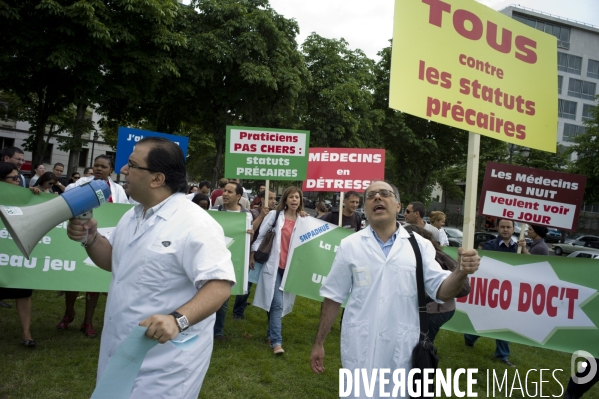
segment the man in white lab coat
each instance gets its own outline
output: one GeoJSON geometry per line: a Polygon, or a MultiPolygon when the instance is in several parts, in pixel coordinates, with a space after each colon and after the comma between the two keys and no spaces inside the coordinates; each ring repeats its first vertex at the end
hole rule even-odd
{"type": "MultiPolygon", "coordinates": [[[[384,181],[376,181],[365,190],[364,207],[370,226],[342,240],[331,270],[320,291],[325,300],[323,306],[318,330],[310,358],[312,370],[318,374],[324,372],[324,341],[343,303],[351,292],[345,311],[341,335],[341,358],[343,367],[351,370],[364,368],[368,370],[386,368],[392,371],[404,368],[406,377],[411,367],[411,354],[419,339],[419,324],[416,273],[416,258],[407,233],[396,221],[396,216],[401,208],[398,191],[384,181]]],[[[425,292],[434,300],[440,302],[456,296],[467,276],[477,270],[480,260],[475,250],[461,251],[463,268],[452,272],[443,270],[435,260],[435,250],[429,241],[415,234],[422,256],[425,292]]],[[[379,397],[378,380],[374,397],[379,397]]],[[[385,391],[391,393],[392,384],[385,391]]],[[[360,393],[366,395],[363,388],[360,393]]]]}
{"type": "Polygon", "coordinates": [[[97,266],[112,273],[103,329],[98,368],[98,381],[112,356],[136,325],[147,327],[146,336],[161,343],[148,352],[142,364],[131,393],[130,398],[197,398],[211,357],[213,342],[214,313],[230,295],[230,289],[235,279],[230,253],[226,247],[223,230],[204,210],[185,198],[184,194],[187,186],[183,153],[177,145],[165,139],[149,137],[138,142],[127,164],[120,170],[125,176],[125,192],[140,203],[124,215],[108,239],[98,234],[95,219],[85,222],[75,219],[70,220],[67,232],[71,240],[82,241],[88,232],[87,242],[83,244],[88,254],[97,266]],[[181,351],[169,342],[187,328],[190,334],[197,334],[199,338],[189,351],[181,351]]]}

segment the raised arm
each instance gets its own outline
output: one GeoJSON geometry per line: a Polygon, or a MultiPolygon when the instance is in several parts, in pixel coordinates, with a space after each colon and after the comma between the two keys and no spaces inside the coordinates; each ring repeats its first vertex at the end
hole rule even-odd
{"type": "Polygon", "coordinates": [[[86,250],[88,255],[95,264],[102,269],[110,272],[112,269],[111,265],[112,255],[112,246],[108,240],[97,232],[97,222],[95,219],[83,220],[71,218],[67,227],[67,235],[72,240],[80,242],[87,237],[86,250]]]}

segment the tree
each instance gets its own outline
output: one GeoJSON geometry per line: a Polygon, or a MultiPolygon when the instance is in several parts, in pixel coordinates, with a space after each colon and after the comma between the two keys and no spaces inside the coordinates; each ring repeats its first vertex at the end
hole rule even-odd
{"type": "Polygon", "coordinates": [[[296,22],[285,18],[275,12],[265,0],[194,0],[189,7],[181,11],[176,23],[187,39],[187,46],[173,49],[172,58],[181,75],[161,78],[153,96],[142,99],[140,103],[115,102],[109,107],[102,108],[108,119],[131,125],[142,125],[161,132],[189,135],[191,143],[202,142],[198,150],[193,151],[188,164],[190,170],[200,170],[205,168],[205,159],[198,159],[196,155],[204,156],[203,149],[213,158],[212,173],[213,183],[222,176],[226,125],[239,125],[278,128],[289,128],[297,112],[295,104],[300,90],[308,75],[295,40],[298,30],[296,22]],[[207,139],[206,134],[212,135],[212,143],[207,139]]]}
{"type": "Polygon", "coordinates": [[[567,169],[569,162],[569,156],[564,146],[560,144],[557,144],[557,149],[555,153],[548,152],[540,150],[531,149],[527,158],[523,157],[518,153],[514,155],[514,164],[538,169],[563,172],[567,169]]]}
{"type": "Polygon", "coordinates": [[[0,71],[0,90],[15,94],[30,111],[30,122],[35,135],[32,145],[34,163],[42,159],[45,143],[43,139],[49,118],[73,104],[76,109],[71,127],[72,140],[62,144],[71,150],[68,173],[76,167],[82,143],[81,136],[91,125],[86,119],[86,111],[107,98],[120,98],[132,101],[135,94],[144,95],[161,76],[178,72],[169,56],[170,47],[185,45],[185,37],[171,29],[180,6],[173,0],[147,0],[143,2],[90,0],[25,0],[0,3],[0,57],[3,67],[0,71]]]}
{"type": "Polygon", "coordinates": [[[383,121],[383,110],[373,108],[374,98],[372,93],[376,82],[374,72],[375,63],[360,50],[350,50],[345,39],[326,39],[313,32],[302,45],[302,49],[310,76],[308,83],[301,94],[301,115],[298,126],[311,132],[310,143],[311,147],[374,147],[373,144],[381,144],[373,136],[375,128],[383,121]]]}
{"type": "Polygon", "coordinates": [[[391,46],[379,52],[381,58],[376,67],[375,108],[385,109],[385,118],[382,124],[377,129],[377,134],[382,140],[387,151],[386,160],[386,178],[396,184],[402,196],[401,201],[406,204],[411,201],[419,201],[429,204],[433,186],[440,180],[447,182],[447,177],[443,175],[448,169],[460,165],[465,165],[468,135],[465,131],[441,124],[388,108],[389,82],[389,74],[391,63],[391,46]]]}
{"type": "MultiPolygon", "coordinates": [[[[599,164],[598,160],[599,154],[599,105],[593,108],[591,112],[591,118],[585,121],[585,132],[574,138],[574,144],[567,149],[566,154],[576,154],[576,160],[572,162],[569,172],[584,175],[587,177],[584,201],[589,204],[599,202],[599,164]]],[[[598,95],[595,99],[599,99],[598,95]]]]}

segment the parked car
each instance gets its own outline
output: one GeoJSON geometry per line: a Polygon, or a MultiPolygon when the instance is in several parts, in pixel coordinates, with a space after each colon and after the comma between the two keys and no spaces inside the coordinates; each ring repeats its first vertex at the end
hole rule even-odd
{"type": "Polygon", "coordinates": [[[398,212],[396,216],[396,220],[400,221],[403,225],[404,224],[406,219],[405,220],[405,216],[402,212],[398,212]]]}
{"type": "Polygon", "coordinates": [[[599,241],[587,241],[584,245],[585,248],[590,248],[599,249],[599,241]]]}
{"type": "Polygon", "coordinates": [[[333,207],[332,208],[332,204],[330,200],[323,200],[324,203],[328,210],[329,211],[331,211],[333,207]]]}
{"type": "Polygon", "coordinates": [[[359,214],[363,222],[364,221],[367,219],[363,208],[357,208],[356,212],[359,214]]]}
{"type": "Polygon", "coordinates": [[[480,245],[481,245],[491,240],[495,239],[498,235],[497,233],[491,232],[479,231],[481,232],[475,232],[474,243],[474,249],[478,249],[480,245]]]}
{"type": "Polygon", "coordinates": [[[447,236],[449,242],[449,246],[454,247],[462,247],[463,232],[456,228],[446,227],[442,227],[445,232],[447,236]]]}
{"type": "Polygon", "coordinates": [[[307,198],[308,197],[303,197],[304,202],[304,206],[307,208],[315,209],[315,202],[307,198]]]}
{"type": "MultiPolygon", "coordinates": [[[[599,237],[591,235],[577,235],[571,238],[567,238],[563,244],[553,244],[552,247],[554,251],[555,255],[560,256],[563,254],[569,254],[578,250],[585,246],[588,242],[590,246],[595,242],[599,242],[599,237]]],[[[591,248],[588,249],[591,250],[591,248]]]]}
{"type": "Polygon", "coordinates": [[[544,240],[545,240],[546,243],[557,243],[560,241],[561,237],[561,233],[558,229],[552,228],[548,228],[548,231],[544,240]]]}
{"type": "Polygon", "coordinates": [[[580,258],[595,259],[599,260],[599,251],[589,250],[583,250],[579,251],[576,251],[572,253],[567,256],[569,258],[580,258]]]}

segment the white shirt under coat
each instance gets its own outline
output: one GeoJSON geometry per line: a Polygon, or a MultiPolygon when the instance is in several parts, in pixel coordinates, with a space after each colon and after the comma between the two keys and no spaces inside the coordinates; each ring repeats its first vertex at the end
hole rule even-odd
{"type": "MultiPolygon", "coordinates": [[[[419,326],[418,303],[416,277],[416,258],[409,240],[409,233],[399,226],[398,234],[387,258],[376,240],[371,226],[342,240],[330,272],[320,291],[320,295],[342,304],[349,297],[345,310],[341,332],[341,359],[343,367],[348,369],[365,368],[371,371],[373,368],[406,369],[406,376],[411,368],[411,353],[418,341],[420,331],[419,326]]],[[[450,273],[443,270],[435,260],[435,250],[429,241],[415,234],[422,256],[425,291],[435,301],[438,287],[450,273]]],[[[375,398],[379,397],[378,382],[374,392],[375,398]]],[[[387,387],[386,392],[391,392],[393,388],[392,382],[387,387]]],[[[360,389],[361,397],[365,397],[364,389],[360,389]]]]}
{"type": "MultiPolygon", "coordinates": [[[[130,204],[137,204],[137,202],[131,201],[128,198],[122,186],[116,183],[109,177],[108,179],[111,192],[112,201],[113,203],[130,204]]],[[[82,177],[75,182],[70,184],[65,188],[65,192],[70,190],[74,188],[90,182],[94,180],[94,176],[89,176],[87,177],[82,177]]],[[[108,198],[105,199],[108,201],[108,198]]]]}
{"type": "MultiPolygon", "coordinates": [[[[226,247],[223,229],[206,211],[186,199],[184,194],[174,194],[160,204],[148,210],[144,219],[142,204],[132,208],[121,219],[109,239],[112,246],[112,276],[104,319],[97,377],[99,380],[109,360],[134,327],[153,314],[169,314],[190,300],[208,280],[227,280],[235,283],[235,278],[230,252],[226,247]]],[[[196,399],[209,364],[213,345],[213,327],[215,318],[213,314],[186,330],[191,334],[197,334],[199,338],[191,349],[185,352],[181,351],[171,343],[159,344],[148,352],[142,364],[134,385],[130,398],[173,398],[196,399]]]]}
{"type": "MultiPolygon", "coordinates": [[[[275,236],[269,258],[262,268],[254,296],[253,305],[269,312],[275,289],[280,289],[279,287],[275,287],[278,267],[279,269],[281,241],[281,232],[285,222],[284,211],[281,211],[276,225],[275,236]]],[[[251,251],[256,251],[262,242],[266,233],[271,227],[276,215],[276,211],[272,210],[264,218],[261,225],[258,237],[251,247],[251,251]]],[[[292,311],[295,299],[295,295],[287,292],[283,292],[283,317],[292,311]]],[[[297,216],[293,232],[299,223],[301,223],[301,217],[297,216]]]]}

